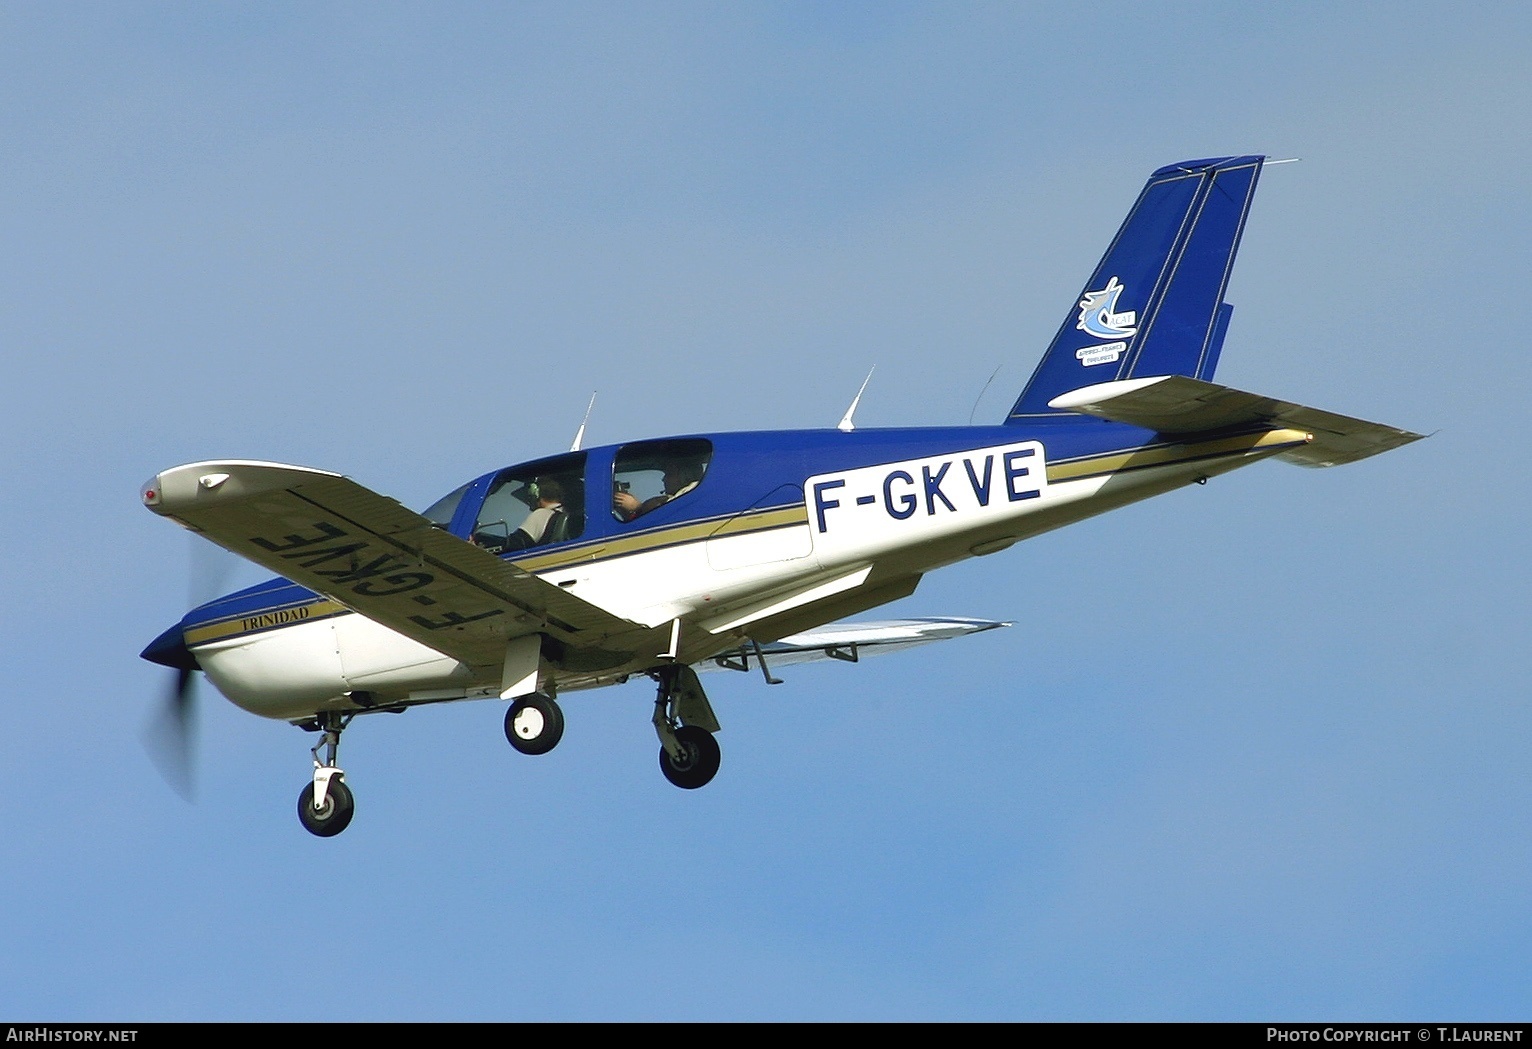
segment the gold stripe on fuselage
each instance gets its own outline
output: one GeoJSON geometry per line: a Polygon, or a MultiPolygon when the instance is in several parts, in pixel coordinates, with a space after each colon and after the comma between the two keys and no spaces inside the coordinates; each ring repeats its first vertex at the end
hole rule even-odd
{"type": "Polygon", "coordinates": [[[244,635],[263,632],[303,622],[315,622],[351,611],[328,597],[311,597],[301,601],[229,617],[198,625],[185,632],[185,642],[189,647],[244,635]]]}
{"type": "Polygon", "coordinates": [[[533,573],[580,563],[610,560],[665,547],[726,536],[735,536],[807,523],[806,505],[796,505],[725,515],[637,532],[617,537],[608,537],[541,555],[514,559],[517,566],[533,573]]]}
{"type": "Polygon", "coordinates": [[[1150,467],[1182,464],[1204,459],[1246,454],[1259,450],[1275,450],[1287,446],[1307,443],[1311,436],[1305,432],[1288,429],[1262,431],[1192,443],[1152,445],[1124,451],[1115,451],[1052,463],[1046,468],[1049,483],[1087,478],[1150,467]]]}

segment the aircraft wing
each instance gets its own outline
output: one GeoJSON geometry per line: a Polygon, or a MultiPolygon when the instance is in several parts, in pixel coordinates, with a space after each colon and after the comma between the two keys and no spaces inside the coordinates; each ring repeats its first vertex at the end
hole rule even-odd
{"type": "Polygon", "coordinates": [[[751,658],[764,657],[769,671],[788,665],[831,659],[857,663],[864,656],[885,653],[1011,625],[1005,622],[955,617],[931,617],[887,621],[832,623],[760,646],[759,657],[754,646],[747,645],[718,654],[695,666],[698,671],[717,669],[749,670],[751,658]]]}
{"type": "Polygon", "coordinates": [[[1186,376],[1172,375],[1109,382],[1080,388],[1050,400],[1049,406],[1173,434],[1199,432],[1252,424],[1307,431],[1314,437],[1309,444],[1280,453],[1277,457],[1309,468],[1347,464],[1419,440],[1422,435],[1226,387],[1186,376]]]}
{"type": "Polygon", "coordinates": [[[635,630],[636,626],[437,527],[417,513],[336,473],[248,460],[188,464],[158,474],[142,491],[144,504],[230,550],[429,647],[476,667],[502,663],[508,639],[541,632],[568,644],[597,648],[605,637],[635,630]]]}

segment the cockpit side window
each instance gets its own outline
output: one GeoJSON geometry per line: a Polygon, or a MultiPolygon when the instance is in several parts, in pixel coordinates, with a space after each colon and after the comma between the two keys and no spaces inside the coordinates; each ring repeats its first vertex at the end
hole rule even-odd
{"type": "Polygon", "coordinates": [[[471,536],[472,542],[493,553],[503,554],[578,538],[584,530],[584,486],[585,454],[581,453],[503,470],[490,484],[471,536]]]}
{"type": "Polygon", "coordinates": [[[712,444],[705,439],[692,438],[643,442],[624,446],[618,451],[614,464],[612,495],[612,513],[619,521],[630,522],[669,502],[686,496],[702,482],[711,460],[712,444]]]}

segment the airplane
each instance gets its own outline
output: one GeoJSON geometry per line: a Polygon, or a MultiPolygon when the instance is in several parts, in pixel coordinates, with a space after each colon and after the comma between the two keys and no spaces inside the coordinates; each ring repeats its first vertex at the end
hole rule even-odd
{"type": "Polygon", "coordinates": [[[144,506],[279,575],[193,609],[145,648],[142,658],[177,670],[177,710],[199,670],[235,705],[316,732],[312,778],[298,798],[301,825],[319,837],[338,835],[351,822],[356,802],[336,759],[342,731],[358,716],[456,700],[498,698],[507,704],[503,729],[512,748],[534,756],[554,749],[564,732],[561,696],[647,677],[657,685],[652,717],[663,775],[684,790],[707,785],[720,768],[719,723],[697,671],[757,669],[774,684],[773,667],[815,658],[846,660],[1005,626],[969,618],[842,621],[909,595],[928,571],[1004,550],[1021,540],[1269,458],[1317,468],[1353,462],[1420,439],[1415,433],[1222,386],[1212,382],[1232,313],[1224,293],[1265,158],[1251,155],[1186,161],[1154,170],[1012,408],[998,425],[857,429],[848,414],[834,429],[701,433],[574,449],[478,476],[418,513],[339,474],[300,466],[240,460],[198,462],[160,472],[140,490],[144,506]]]}

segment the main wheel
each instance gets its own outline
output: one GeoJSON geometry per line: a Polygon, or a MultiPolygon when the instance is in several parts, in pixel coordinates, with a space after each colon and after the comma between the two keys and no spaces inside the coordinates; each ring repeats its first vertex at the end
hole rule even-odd
{"type": "Polygon", "coordinates": [[[713,735],[700,727],[688,725],[676,730],[675,735],[683,753],[683,759],[679,762],[674,761],[664,747],[660,749],[659,760],[662,773],[673,784],[684,789],[694,789],[702,787],[712,780],[720,767],[721,757],[720,749],[713,735]]]}
{"type": "Polygon", "coordinates": [[[505,735],[512,747],[523,754],[538,755],[551,751],[561,739],[564,729],[564,719],[561,709],[555,701],[539,694],[533,694],[516,699],[507,711],[505,719],[505,735]]]}
{"type": "Polygon", "coordinates": [[[323,837],[335,836],[343,831],[349,824],[354,814],[354,797],[344,782],[337,778],[332,778],[328,784],[324,807],[317,810],[314,803],[315,788],[312,782],[303,789],[298,802],[298,812],[301,823],[312,834],[323,837]]]}

